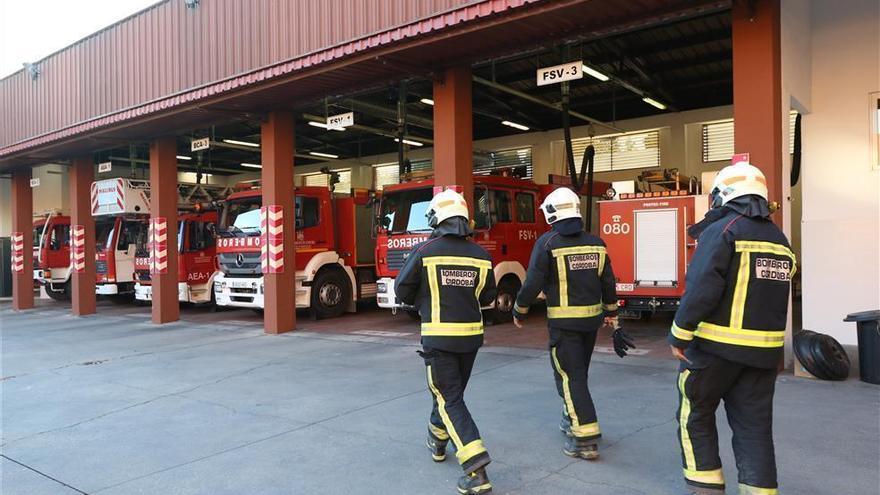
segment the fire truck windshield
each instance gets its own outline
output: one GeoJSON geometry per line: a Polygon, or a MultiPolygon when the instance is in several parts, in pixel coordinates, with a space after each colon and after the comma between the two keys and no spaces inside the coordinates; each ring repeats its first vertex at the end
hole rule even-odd
{"type": "Polygon", "coordinates": [[[115,218],[108,218],[96,220],[96,251],[102,251],[106,249],[108,244],[112,239],[115,222],[115,218]]]}
{"type": "Polygon", "coordinates": [[[258,196],[256,197],[244,198],[230,201],[226,203],[222,233],[226,233],[233,236],[242,234],[247,235],[260,233],[260,209],[262,205],[262,198],[258,196]]]}
{"type": "Polygon", "coordinates": [[[385,194],[382,201],[381,220],[383,227],[393,234],[412,232],[428,231],[432,230],[428,223],[426,215],[432,196],[432,188],[424,188],[420,189],[399,191],[385,194]]]}
{"type": "Polygon", "coordinates": [[[45,222],[39,224],[33,228],[33,235],[32,239],[33,247],[40,247],[42,238],[43,231],[45,226],[45,222]]]}

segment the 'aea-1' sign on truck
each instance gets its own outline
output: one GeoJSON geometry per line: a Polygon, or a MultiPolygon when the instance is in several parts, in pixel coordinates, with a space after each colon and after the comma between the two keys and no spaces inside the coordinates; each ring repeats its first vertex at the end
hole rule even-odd
{"type": "MultiPolygon", "coordinates": [[[[177,226],[178,270],[178,301],[199,304],[212,302],[214,278],[218,272],[216,257],[216,241],[214,235],[219,216],[217,210],[179,213],[177,226]]],[[[148,249],[138,250],[135,262],[136,277],[135,298],[141,301],[152,301],[152,280],[150,272],[150,254],[148,249]]]]}
{"type": "MultiPolygon", "coordinates": [[[[338,316],[347,311],[355,311],[356,301],[374,298],[376,289],[373,246],[371,235],[372,203],[368,190],[354,190],[351,196],[333,195],[327,187],[297,187],[295,191],[295,230],[293,234],[281,233],[281,246],[266,246],[270,256],[277,255],[277,249],[295,249],[295,267],[281,266],[273,269],[295,270],[295,294],[290,295],[297,308],[310,308],[317,318],[338,316]]],[[[214,290],[217,305],[251,308],[258,311],[264,309],[263,244],[270,240],[271,230],[265,237],[261,224],[262,193],[257,182],[251,188],[233,193],[227,198],[222,216],[217,246],[218,260],[221,272],[215,277],[214,290]]]]}
{"type": "Polygon", "coordinates": [[[96,241],[96,294],[103,295],[134,294],[134,285],[135,260],[137,251],[147,249],[149,209],[149,182],[145,180],[127,179],[118,178],[95,181],[91,187],[91,211],[95,219],[96,241]]]}

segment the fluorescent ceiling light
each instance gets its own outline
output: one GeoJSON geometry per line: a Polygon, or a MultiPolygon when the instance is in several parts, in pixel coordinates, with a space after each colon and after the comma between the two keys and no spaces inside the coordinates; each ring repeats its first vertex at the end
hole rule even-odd
{"type": "Polygon", "coordinates": [[[309,121],[308,124],[312,126],[317,127],[324,129],[337,131],[344,132],[346,128],[334,127],[329,127],[327,124],[319,122],[313,121],[309,121]]]}
{"type": "Polygon", "coordinates": [[[584,73],[585,73],[601,81],[609,81],[610,77],[584,64],[582,67],[584,73]]]}
{"type": "Polygon", "coordinates": [[[192,157],[188,156],[181,155],[177,155],[176,158],[180,160],[192,160],[192,157]]]}
{"type": "Polygon", "coordinates": [[[661,110],[665,110],[667,107],[666,105],[660,102],[649,97],[643,97],[642,101],[661,110]]]}
{"type": "Polygon", "coordinates": [[[423,98],[419,100],[421,101],[420,102],[427,105],[434,105],[434,100],[427,98],[423,98]]]}
{"type": "MultiPolygon", "coordinates": [[[[402,143],[406,144],[419,147],[423,146],[425,144],[420,142],[406,139],[403,139],[402,143]]],[[[400,142],[399,138],[395,138],[394,141],[396,142],[400,142]]]]}
{"type": "Polygon", "coordinates": [[[339,156],[334,154],[325,153],[319,152],[309,152],[309,154],[314,156],[328,158],[334,159],[339,158],[339,156]]]}
{"type": "Polygon", "coordinates": [[[252,147],[259,148],[261,144],[257,143],[249,142],[230,139],[223,139],[222,141],[226,143],[231,144],[252,147]]]}
{"type": "Polygon", "coordinates": [[[262,169],[262,165],[261,164],[247,163],[241,163],[240,165],[243,167],[250,168],[262,169]]]}
{"type": "Polygon", "coordinates": [[[524,125],[509,121],[504,120],[506,121],[502,121],[502,124],[511,127],[524,131],[528,131],[529,127],[524,125]]]}

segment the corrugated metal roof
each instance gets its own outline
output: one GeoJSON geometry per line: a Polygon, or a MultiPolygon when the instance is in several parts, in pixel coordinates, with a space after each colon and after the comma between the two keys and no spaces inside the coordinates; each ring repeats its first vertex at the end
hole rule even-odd
{"type": "Polygon", "coordinates": [[[520,5],[532,0],[478,2],[459,0],[204,0],[194,9],[186,8],[183,0],[169,0],[152,6],[40,61],[40,77],[35,81],[23,70],[0,81],[0,105],[15,124],[0,128],[0,147],[181,92],[310,54],[316,54],[318,63],[374,44],[393,41],[412,33],[391,29],[401,25],[422,32],[520,5]],[[461,9],[470,3],[478,15],[461,9]],[[359,40],[348,49],[345,42],[359,40]],[[440,13],[449,13],[440,19],[435,18],[440,13]],[[328,54],[328,47],[336,48],[328,54]]]}
{"type": "MultiPolygon", "coordinates": [[[[681,16],[725,6],[725,1],[677,1],[641,0],[626,3],[580,0],[488,0],[472,3],[425,18],[238,75],[163,96],[116,111],[112,111],[23,139],[0,149],[1,161],[29,149],[31,160],[39,151],[44,157],[52,154],[47,147],[65,143],[65,154],[85,152],[96,143],[80,139],[101,129],[104,137],[140,139],[186,125],[208,121],[211,111],[261,111],[272,108],[293,106],[293,102],[376,84],[441,67],[517,50],[584,32],[597,36],[681,16]]],[[[147,53],[131,53],[138,61],[124,60],[133,66],[154,64],[163,59],[161,55],[175,44],[153,46],[147,53]]],[[[118,80],[107,81],[110,93],[148,95],[148,89],[161,82],[162,77],[154,75],[154,80],[135,84],[134,89],[120,89],[118,80]]],[[[172,81],[187,80],[189,67],[168,68],[172,81]]],[[[245,44],[233,50],[255,54],[267,48],[245,44]]],[[[270,54],[278,48],[283,42],[268,42],[270,54]]],[[[75,99],[79,88],[71,87],[68,94],[75,99]]],[[[277,5],[277,0],[257,0],[267,5],[277,5]]],[[[168,25],[174,26],[174,16],[169,14],[168,25]]],[[[209,47],[205,49],[209,59],[213,53],[209,47]]],[[[235,69],[236,54],[230,64],[235,69]]],[[[90,104],[100,106],[100,100],[90,104]]]]}

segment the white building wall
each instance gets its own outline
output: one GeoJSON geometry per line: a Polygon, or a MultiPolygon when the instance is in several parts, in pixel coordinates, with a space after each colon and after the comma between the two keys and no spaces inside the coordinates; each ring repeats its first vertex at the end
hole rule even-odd
{"type": "Polygon", "coordinates": [[[808,14],[794,0],[785,2],[783,20],[791,22],[789,45],[802,47],[783,56],[787,75],[787,89],[797,103],[804,107],[802,188],[803,206],[802,226],[803,328],[830,334],[844,344],[856,344],[855,324],[841,322],[848,312],[880,308],[880,171],[873,169],[870,162],[869,93],[880,91],[880,4],[875,0],[849,0],[843,4],[829,0],[813,0],[808,14]],[[805,56],[803,46],[811,47],[805,56]]]}

